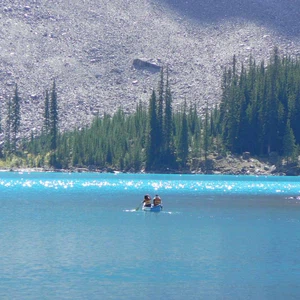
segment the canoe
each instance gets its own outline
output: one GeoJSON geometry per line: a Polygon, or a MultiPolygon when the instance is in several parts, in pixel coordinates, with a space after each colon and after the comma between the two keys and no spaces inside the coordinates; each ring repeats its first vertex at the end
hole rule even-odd
{"type": "Polygon", "coordinates": [[[143,211],[156,212],[160,212],[163,208],[163,206],[161,205],[154,206],[152,205],[151,207],[147,207],[143,206],[142,209],[143,211]]]}

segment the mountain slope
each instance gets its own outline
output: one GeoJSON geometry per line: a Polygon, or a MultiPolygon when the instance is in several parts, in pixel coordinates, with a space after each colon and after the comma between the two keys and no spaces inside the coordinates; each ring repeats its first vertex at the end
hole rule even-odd
{"type": "Polygon", "coordinates": [[[136,104],[139,100],[148,101],[152,89],[156,88],[159,77],[158,69],[145,64],[138,67],[132,63],[136,59],[161,66],[169,66],[175,108],[185,99],[202,105],[207,100],[211,106],[220,100],[220,81],[224,66],[230,65],[233,54],[237,55],[237,59],[246,63],[251,53],[257,60],[267,59],[272,52],[274,45],[278,46],[283,54],[299,55],[299,19],[300,3],[290,0],[282,2],[273,0],[263,1],[259,0],[245,1],[230,0],[225,1],[191,0],[187,1],[155,0],[75,0],[71,1],[63,0],[46,1],[36,0],[19,1],[15,4],[8,0],[1,0],[0,5],[0,98],[3,116],[5,115],[6,101],[13,91],[15,82],[19,84],[23,112],[22,131],[30,132],[32,125],[40,129],[45,90],[51,88],[52,80],[56,78],[61,111],[60,119],[62,129],[88,124],[95,113],[114,112],[118,106],[129,112],[135,109],[136,104]]]}

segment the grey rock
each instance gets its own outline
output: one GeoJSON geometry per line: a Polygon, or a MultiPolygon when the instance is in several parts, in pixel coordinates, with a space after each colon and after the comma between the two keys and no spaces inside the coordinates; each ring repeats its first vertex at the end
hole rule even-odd
{"type": "Polygon", "coordinates": [[[243,152],[242,157],[245,161],[246,160],[250,159],[250,152],[243,152]]]}
{"type": "Polygon", "coordinates": [[[160,71],[161,67],[158,65],[142,59],[137,58],[133,60],[133,66],[137,69],[145,69],[151,71],[157,72],[160,71]]]}

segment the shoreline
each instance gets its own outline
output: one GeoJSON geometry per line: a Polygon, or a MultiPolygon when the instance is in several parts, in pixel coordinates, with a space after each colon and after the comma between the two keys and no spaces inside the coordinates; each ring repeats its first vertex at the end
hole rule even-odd
{"type": "Polygon", "coordinates": [[[190,169],[181,170],[163,169],[158,169],[147,173],[144,169],[138,170],[131,169],[126,171],[108,167],[102,169],[90,166],[91,167],[73,167],[66,169],[58,169],[46,167],[45,168],[25,167],[4,167],[0,168],[0,172],[49,172],[72,173],[114,173],[143,174],[183,174],[232,175],[277,176],[300,176],[300,167],[296,164],[282,164],[282,160],[277,159],[276,161],[269,159],[259,158],[241,155],[230,155],[224,156],[210,155],[206,161],[198,159],[193,159],[190,166],[190,169]]]}

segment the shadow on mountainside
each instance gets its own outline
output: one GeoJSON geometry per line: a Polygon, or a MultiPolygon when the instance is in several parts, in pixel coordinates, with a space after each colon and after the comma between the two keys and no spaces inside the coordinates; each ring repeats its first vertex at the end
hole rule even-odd
{"type": "Polygon", "coordinates": [[[278,32],[287,36],[294,37],[300,36],[300,1],[296,0],[287,0],[283,1],[277,0],[200,0],[159,0],[163,3],[166,3],[170,8],[187,17],[194,19],[198,22],[208,23],[217,22],[233,19],[242,19],[248,21],[254,22],[260,25],[266,26],[277,31],[278,32]]]}

